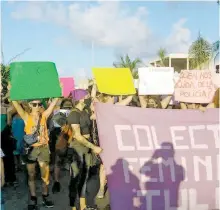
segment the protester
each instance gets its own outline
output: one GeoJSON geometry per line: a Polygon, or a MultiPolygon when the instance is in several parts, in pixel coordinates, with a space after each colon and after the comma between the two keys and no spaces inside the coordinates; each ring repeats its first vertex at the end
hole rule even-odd
{"type": "MultiPolygon", "coordinates": [[[[126,96],[123,100],[122,97],[109,96],[111,95],[97,93],[97,87],[96,82],[97,81],[93,80],[93,86],[91,91],[91,95],[93,102],[91,105],[91,111],[92,111],[90,119],[92,120],[93,124],[93,131],[92,135],[95,140],[99,146],[98,133],[98,131],[96,121],[95,110],[94,103],[97,102],[105,103],[109,103],[117,105],[122,105],[126,106],[130,104],[133,98],[133,96],[126,96]],[[119,101],[117,100],[118,98],[119,100],[119,101]]],[[[101,199],[104,198],[106,181],[106,177],[103,164],[100,164],[99,179],[100,177],[100,188],[98,193],[97,198],[101,199]]]]}
{"type": "Polygon", "coordinates": [[[1,190],[0,195],[1,193],[0,197],[1,205],[1,210],[2,210],[6,209],[4,207],[3,190],[4,189],[2,189],[5,183],[5,178],[4,167],[4,163],[2,158],[4,157],[4,154],[1,148],[0,149],[0,155],[1,169],[1,175],[0,173],[1,179],[0,177],[1,183],[1,190]]]}
{"type": "Polygon", "coordinates": [[[73,133],[72,140],[69,145],[68,152],[68,158],[71,163],[70,172],[71,179],[70,177],[69,193],[70,205],[72,208],[72,210],[76,210],[77,206],[77,198],[80,197],[80,209],[83,210],[87,208],[95,208],[95,206],[90,206],[91,204],[87,201],[95,201],[92,199],[89,197],[95,197],[98,191],[95,189],[97,186],[95,182],[92,189],[88,189],[86,185],[88,180],[90,169],[91,164],[90,160],[91,156],[90,153],[93,152],[98,155],[103,150],[99,147],[94,145],[91,141],[90,131],[91,125],[90,119],[88,113],[84,110],[86,105],[86,100],[88,100],[88,92],[80,89],[73,91],[72,95],[75,102],[75,109],[72,110],[68,117],[68,123],[71,127],[73,133]],[[86,190],[89,196],[86,201],[86,190]],[[88,192],[88,190],[93,190],[91,191],[88,192]]]}
{"type": "Polygon", "coordinates": [[[50,133],[50,137],[52,144],[52,155],[54,152],[54,179],[55,181],[52,189],[53,193],[60,192],[61,186],[59,182],[60,169],[62,165],[63,165],[67,162],[66,159],[68,139],[69,139],[68,135],[65,135],[65,131],[61,129],[63,128],[64,129],[67,123],[67,117],[70,111],[73,107],[72,101],[68,99],[64,99],[61,103],[60,106],[60,110],[56,110],[51,120],[53,124],[52,127],[53,127],[50,133]]]}
{"type": "Polygon", "coordinates": [[[141,108],[153,108],[166,109],[168,106],[172,97],[173,96],[168,96],[165,98],[161,100],[159,96],[143,96],[139,95],[139,97],[141,108]]]}
{"type": "MultiPolygon", "coordinates": [[[[31,113],[27,113],[17,101],[11,101],[20,116],[24,120],[25,124],[25,131],[26,135],[30,135],[37,131],[39,134],[37,138],[38,140],[37,142],[32,144],[28,149],[27,155],[27,159],[28,181],[30,193],[31,198],[30,199],[28,207],[30,209],[37,209],[37,201],[35,185],[36,162],[38,162],[41,170],[41,177],[43,182],[42,185],[42,194],[43,204],[47,207],[53,207],[53,202],[49,200],[48,195],[49,197],[49,191],[48,187],[49,183],[49,165],[50,155],[48,143],[49,141],[47,126],[47,120],[53,110],[55,106],[58,101],[58,98],[54,98],[47,110],[41,113],[42,104],[40,100],[33,100],[29,102],[29,106],[31,109],[31,113]]],[[[9,90],[11,88],[9,84],[9,90]]]]}
{"type": "Polygon", "coordinates": [[[16,148],[16,143],[13,137],[12,138],[11,128],[8,124],[1,133],[1,147],[4,154],[3,161],[4,161],[5,179],[5,186],[13,186],[17,185],[17,181],[15,173],[15,166],[14,155],[13,153],[16,148]]]}
{"type": "Polygon", "coordinates": [[[14,152],[15,157],[17,162],[16,167],[17,165],[17,171],[20,171],[21,169],[21,158],[20,158],[23,153],[23,147],[24,129],[24,122],[22,118],[20,117],[18,113],[17,113],[13,116],[12,123],[12,134],[16,141],[16,150],[14,152]]]}
{"type": "Polygon", "coordinates": [[[197,103],[199,104],[191,103],[185,103],[181,102],[180,105],[181,109],[197,109],[204,112],[204,110],[205,112],[207,108],[215,108],[215,104],[213,103],[209,103],[208,105],[206,104],[201,104],[197,103]]]}

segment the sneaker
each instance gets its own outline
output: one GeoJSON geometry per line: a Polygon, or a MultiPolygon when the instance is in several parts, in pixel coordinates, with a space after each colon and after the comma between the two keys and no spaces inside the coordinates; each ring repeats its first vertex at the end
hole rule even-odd
{"type": "Polygon", "coordinates": [[[45,196],[44,194],[42,197],[43,201],[43,205],[48,208],[50,208],[54,207],[54,206],[53,202],[47,199],[49,196],[50,195],[45,196]]]}
{"type": "Polygon", "coordinates": [[[61,187],[59,182],[55,182],[52,188],[53,195],[54,194],[60,192],[60,189],[61,187]]]}
{"type": "Polygon", "coordinates": [[[99,199],[103,199],[104,197],[104,191],[100,190],[97,195],[98,200],[99,199]]]}
{"type": "Polygon", "coordinates": [[[37,202],[37,198],[35,197],[31,197],[30,201],[28,202],[30,202],[28,206],[28,210],[37,210],[38,209],[37,202]]]}

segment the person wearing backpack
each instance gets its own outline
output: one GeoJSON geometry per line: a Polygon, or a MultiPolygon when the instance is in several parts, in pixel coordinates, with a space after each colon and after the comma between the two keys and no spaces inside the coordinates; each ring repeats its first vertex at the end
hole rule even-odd
{"type": "Polygon", "coordinates": [[[60,192],[61,188],[61,186],[59,180],[60,168],[67,162],[67,158],[66,153],[67,155],[68,139],[69,139],[67,121],[67,117],[73,107],[73,106],[72,102],[68,99],[64,99],[61,104],[60,106],[60,110],[53,115],[52,120],[54,125],[54,129],[51,132],[51,139],[53,143],[54,159],[54,179],[55,181],[52,188],[52,192],[55,193],[60,192]]]}
{"type": "MultiPolygon", "coordinates": [[[[72,96],[75,103],[75,107],[68,116],[67,122],[68,120],[69,129],[71,129],[72,135],[69,141],[68,148],[67,157],[70,163],[70,173],[69,196],[70,205],[72,208],[72,210],[77,210],[75,209],[79,206],[76,204],[80,203],[80,210],[89,209],[96,209],[96,206],[91,206],[87,201],[91,200],[87,199],[86,191],[86,187],[90,165],[90,153],[92,152],[99,155],[102,151],[102,149],[91,142],[91,125],[90,116],[85,110],[89,94],[86,90],[78,89],[72,92],[72,96]]],[[[91,195],[94,198],[100,187],[94,184],[94,188],[95,196],[91,195]]]]}

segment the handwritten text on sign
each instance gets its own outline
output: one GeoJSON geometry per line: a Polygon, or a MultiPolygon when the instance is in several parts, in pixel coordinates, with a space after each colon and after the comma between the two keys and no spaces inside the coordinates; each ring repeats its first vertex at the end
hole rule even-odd
{"type": "Polygon", "coordinates": [[[180,78],[176,85],[175,86],[175,100],[178,101],[192,103],[208,103],[212,102],[214,96],[215,90],[214,83],[213,85],[212,79],[212,75],[211,71],[207,70],[182,70],[180,74],[180,78]]]}
{"type": "Polygon", "coordinates": [[[102,159],[105,165],[111,201],[111,210],[118,210],[124,209],[129,210],[184,210],[203,210],[218,209],[219,201],[219,150],[220,146],[219,137],[219,122],[217,109],[211,109],[205,113],[191,110],[186,110],[176,111],[172,110],[140,109],[128,107],[123,107],[104,104],[97,104],[96,108],[100,142],[103,152],[102,159]],[[156,116],[159,116],[167,122],[162,124],[156,116]]]}

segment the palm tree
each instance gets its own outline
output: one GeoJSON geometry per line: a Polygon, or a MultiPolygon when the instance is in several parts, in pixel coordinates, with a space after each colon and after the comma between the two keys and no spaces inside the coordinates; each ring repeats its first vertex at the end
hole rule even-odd
{"type": "Polygon", "coordinates": [[[191,64],[190,68],[196,68],[201,69],[203,64],[207,63],[210,59],[212,54],[212,47],[210,43],[206,40],[199,34],[198,38],[192,43],[189,49],[189,56],[191,59],[190,66],[191,64]]]}
{"type": "Polygon", "coordinates": [[[137,58],[136,58],[132,61],[128,55],[124,56],[126,57],[120,56],[120,61],[116,63],[113,63],[113,66],[117,68],[128,68],[132,71],[131,72],[134,79],[138,79],[138,73],[137,69],[140,64],[142,63],[141,59],[137,58]]]}
{"type": "Polygon", "coordinates": [[[165,66],[165,62],[166,56],[167,53],[165,48],[161,48],[158,50],[158,54],[157,52],[159,59],[160,57],[160,66],[165,66]]]}
{"type": "Polygon", "coordinates": [[[215,60],[219,54],[219,49],[220,41],[219,40],[215,42],[212,47],[212,54],[213,52],[214,60],[215,60]]]}

